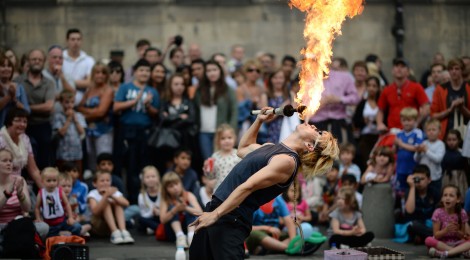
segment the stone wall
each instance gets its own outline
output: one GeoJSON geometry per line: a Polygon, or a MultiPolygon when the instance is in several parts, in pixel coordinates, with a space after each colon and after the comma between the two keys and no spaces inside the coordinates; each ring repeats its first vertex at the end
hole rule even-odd
{"type": "MultiPolygon", "coordinates": [[[[169,37],[178,34],[183,35],[186,43],[192,42],[201,43],[205,58],[217,51],[228,53],[232,44],[239,43],[246,47],[247,56],[251,56],[261,50],[273,52],[280,57],[284,54],[297,55],[304,42],[302,35],[304,14],[289,8],[285,1],[252,4],[243,6],[185,6],[162,2],[135,4],[72,4],[62,0],[63,4],[26,6],[18,4],[6,7],[6,22],[0,43],[13,46],[20,54],[34,47],[46,48],[53,43],[65,44],[65,31],[72,27],[80,28],[84,34],[84,50],[96,58],[107,58],[110,49],[120,49],[125,51],[125,61],[126,67],[135,61],[135,41],[140,38],[149,38],[156,47],[163,47],[169,37]]],[[[436,51],[441,51],[447,58],[470,53],[470,5],[426,4],[428,5],[406,5],[404,10],[406,35],[404,53],[418,74],[424,70],[436,51]]],[[[370,53],[377,53],[384,60],[384,70],[388,75],[391,68],[391,60],[395,54],[395,42],[391,32],[395,13],[393,4],[367,4],[362,15],[345,22],[342,36],[337,37],[334,46],[334,55],[346,57],[350,64],[370,53]]]]}

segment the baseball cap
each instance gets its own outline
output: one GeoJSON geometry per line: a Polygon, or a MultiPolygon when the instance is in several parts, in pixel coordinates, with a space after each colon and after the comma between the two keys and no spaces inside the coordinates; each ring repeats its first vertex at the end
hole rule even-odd
{"type": "Polygon", "coordinates": [[[406,67],[409,67],[409,64],[407,60],[403,58],[396,58],[393,60],[393,64],[394,66],[398,65],[402,65],[406,67]]]}

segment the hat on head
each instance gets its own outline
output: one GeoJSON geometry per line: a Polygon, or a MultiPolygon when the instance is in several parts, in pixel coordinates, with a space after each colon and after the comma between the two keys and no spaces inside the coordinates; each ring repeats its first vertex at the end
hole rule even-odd
{"type": "Polygon", "coordinates": [[[402,65],[406,67],[409,67],[409,64],[407,60],[403,58],[396,58],[393,60],[393,64],[394,66],[398,65],[402,65]]]}

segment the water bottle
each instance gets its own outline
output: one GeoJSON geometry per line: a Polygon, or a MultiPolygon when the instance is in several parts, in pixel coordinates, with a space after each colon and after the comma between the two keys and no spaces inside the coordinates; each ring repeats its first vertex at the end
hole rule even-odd
{"type": "Polygon", "coordinates": [[[338,249],[336,245],[336,243],[332,243],[331,250],[335,250],[338,249]]]}
{"type": "Polygon", "coordinates": [[[184,247],[180,246],[178,246],[177,249],[175,256],[175,260],[186,260],[186,254],[184,250],[184,247]]]}

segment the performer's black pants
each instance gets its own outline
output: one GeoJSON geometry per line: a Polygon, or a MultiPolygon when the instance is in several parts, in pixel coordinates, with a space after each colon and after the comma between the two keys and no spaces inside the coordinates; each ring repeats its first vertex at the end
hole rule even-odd
{"type": "MultiPolygon", "coordinates": [[[[192,241],[189,251],[189,260],[217,260],[222,259],[226,260],[233,259],[244,259],[244,248],[243,244],[245,239],[249,236],[251,229],[251,223],[244,219],[238,214],[233,211],[223,216],[215,223],[207,228],[197,231],[192,241]]],[[[217,208],[222,202],[216,198],[213,198],[211,202],[208,203],[205,209],[206,212],[210,212],[217,208]]]]}

